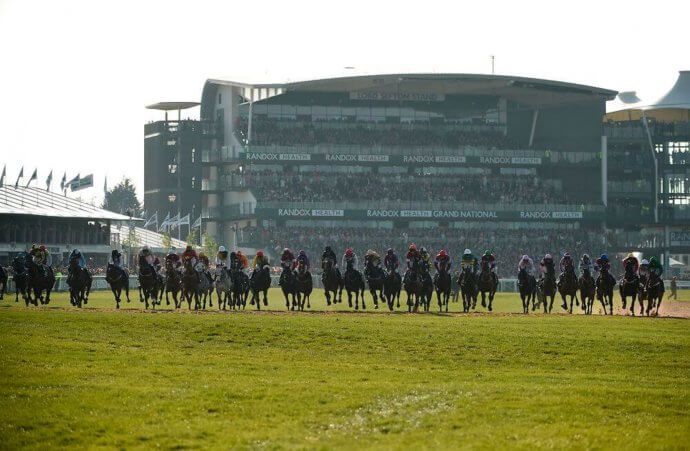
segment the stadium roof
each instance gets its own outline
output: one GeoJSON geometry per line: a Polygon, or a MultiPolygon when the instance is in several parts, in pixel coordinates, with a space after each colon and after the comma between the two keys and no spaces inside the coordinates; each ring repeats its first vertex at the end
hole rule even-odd
{"type": "MultiPolygon", "coordinates": [[[[137,246],[147,246],[151,248],[155,248],[160,249],[164,248],[163,243],[163,234],[151,231],[141,227],[134,227],[137,246]]],[[[129,237],[129,226],[122,224],[115,227],[111,227],[111,234],[120,234],[120,242],[124,242],[123,237],[129,237]]],[[[187,246],[185,241],[170,237],[170,246],[177,249],[183,249],[187,246]]]]}
{"type": "Polygon", "coordinates": [[[616,99],[607,105],[607,113],[613,113],[623,111],[630,111],[643,110],[647,111],[662,110],[686,110],[690,109],[690,70],[680,71],[677,79],[674,85],[666,94],[656,101],[651,103],[646,103],[637,97],[635,91],[623,92],[618,95],[616,99]]]}
{"type": "Polygon", "coordinates": [[[243,90],[245,98],[255,101],[261,100],[293,90],[308,91],[339,91],[396,90],[405,84],[405,89],[412,91],[416,89],[422,91],[432,85],[435,92],[446,94],[487,95],[497,95],[529,105],[541,105],[563,103],[580,100],[584,97],[603,97],[610,101],[617,95],[616,91],[584,85],[541,79],[513,76],[477,74],[442,73],[400,73],[390,74],[359,75],[298,81],[263,83],[255,83],[222,79],[207,79],[202,96],[202,103],[208,89],[214,86],[233,86],[243,90]]]}
{"type": "MultiPolygon", "coordinates": [[[[33,187],[19,187],[15,189],[13,186],[0,186],[0,215],[26,215],[48,217],[70,218],[100,220],[129,221],[130,217],[95,207],[87,203],[64,196],[60,194],[33,187]]],[[[135,221],[142,221],[138,218],[131,218],[135,221]]]]}
{"type": "Polygon", "coordinates": [[[159,110],[164,111],[173,111],[186,109],[201,105],[199,102],[157,102],[159,103],[152,104],[145,107],[147,109],[159,110]]]}

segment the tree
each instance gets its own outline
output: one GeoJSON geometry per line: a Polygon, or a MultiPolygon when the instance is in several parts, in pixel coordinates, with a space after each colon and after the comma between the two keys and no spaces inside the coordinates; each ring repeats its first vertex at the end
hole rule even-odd
{"type": "Polygon", "coordinates": [[[198,243],[198,238],[197,229],[192,228],[186,238],[186,241],[187,245],[196,246],[200,243],[198,243]]]}
{"type": "Polygon", "coordinates": [[[141,213],[142,209],[141,205],[136,195],[136,188],[128,177],[124,177],[120,182],[110,190],[106,192],[102,208],[115,212],[123,214],[130,214],[135,217],[139,217],[141,213]]]}
{"type": "Polygon", "coordinates": [[[217,250],[218,244],[210,234],[206,233],[203,236],[203,248],[204,252],[207,256],[211,256],[215,255],[217,250]]]}
{"type": "Polygon", "coordinates": [[[172,248],[172,238],[169,232],[170,231],[166,231],[162,233],[162,244],[163,248],[168,249],[172,248]]]}

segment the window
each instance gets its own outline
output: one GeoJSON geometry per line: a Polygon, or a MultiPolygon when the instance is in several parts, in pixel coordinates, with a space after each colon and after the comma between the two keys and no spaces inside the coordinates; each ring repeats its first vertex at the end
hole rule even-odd
{"type": "Polygon", "coordinates": [[[194,163],[195,163],[195,151],[194,147],[191,151],[191,162],[194,163]]]}
{"type": "Polygon", "coordinates": [[[220,105],[222,102],[222,95],[220,92],[218,95],[218,104],[220,105]]]}
{"type": "Polygon", "coordinates": [[[169,164],[168,167],[168,172],[171,174],[175,174],[177,169],[177,165],[175,164],[169,164]]]}
{"type": "Polygon", "coordinates": [[[195,176],[191,178],[191,187],[192,189],[196,189],[196,178],[195,176]]]}

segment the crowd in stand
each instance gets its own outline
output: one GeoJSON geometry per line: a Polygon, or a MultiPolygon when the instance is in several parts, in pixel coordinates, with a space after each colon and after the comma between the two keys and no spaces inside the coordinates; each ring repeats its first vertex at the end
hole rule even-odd
{"type": "Polygon", "coordinates": [[[550,203],[559,204],[571,203],[568,194],[533,176],[464,175],[460,177],[436,175],[384,175],[368,173],[286,173],[266,170],[246,173],[243,180],[259,201],[306,202],[379,200],[384,201],[464,202],[493,203],[526,203],[533,204],[550,203]]]}
{"type": "MultiPolygon", "coordinates": [[[[382,129],[361,124],[350,127],[330,127],[318,122],[256,120],[252,121],[252,145],[282,145],[286,146],[328,144],[374,146],[432,146],[456,148],[461,146],[489,149],[515,149],[520,147],[517,142],[499,132],[476,132],[431,126],[410,128],[403,126],[382,129]]],[[[247,130],[246,119],[238,123],[239,130],[247,130]]]]}
{"type": "Polygon", "coordinates": [[[518,260],[524,254],[529,254],[537,263],[546,253],[550,253],[556,258],[561,256],[566,252],[579,256],[585,252],[591,255],[598,255],[606,251],[609,246],[603,229],[547,230],[530,231],[522,230],[442,229],[393,229],[349,228],[287,227],[273,228],[245,228],[242,232],[243,242],[264,248],[279,256],[283,248],[287,247],[296,252],[303,248],[312,260],[314,268],[318,273],[318,263],[321,253],[326,245],[332,246],[336,252],[343,253],[346,247],[351,247],[361,257],[369,248],[383,253],[390,247],[394,248],[399,257],[403,259],[408,245],[413,242],[419,247],[423,246],[435,255],[440,249],[444,249],[451,254],[456,266],[465,248],[469,248],[476,254],[482,253],[487,249],[492,251],[497,259],[499,276],[510,278],[515,277],[518,260]]]}

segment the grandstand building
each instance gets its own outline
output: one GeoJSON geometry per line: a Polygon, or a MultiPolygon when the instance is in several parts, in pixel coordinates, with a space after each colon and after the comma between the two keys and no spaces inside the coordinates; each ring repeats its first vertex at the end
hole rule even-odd
{"type": "Polygon", "coordinates": [[[225,245],[269,249],[275,256],[280,247],[304,248],[312,255],[320,252],[323,245],[330,242],[338,253],[351,244],[360,255],[371,246],[380,251],[391,245],[400,253],[409,241],[434,250],[449,246],[455,254],[470,246],[476,252],[489,245],[508,262],[517,261],[519,252],[558,252],[589,247],[604,248],[607,190],[606,141],[601,130],[606,102],[616,97],[616,91],[562,82],[509,76],[450,74],[385,74],[282,83],[252,83],[224,80],[208,80],[204,86],[201,102],[202,163],[202,214],[206,231],[225,245]]]}

